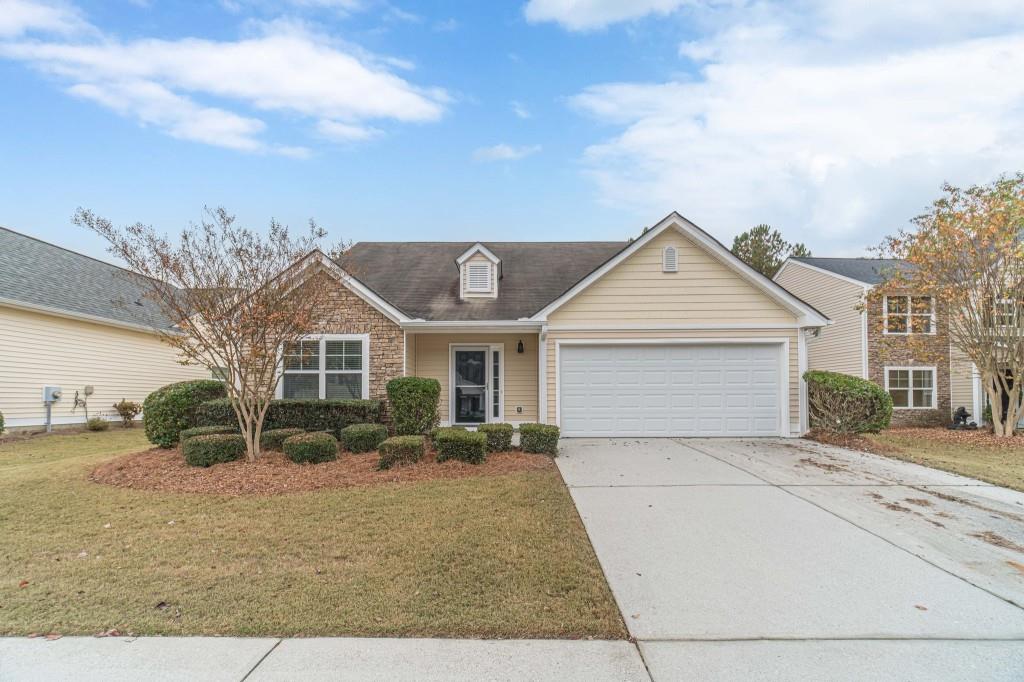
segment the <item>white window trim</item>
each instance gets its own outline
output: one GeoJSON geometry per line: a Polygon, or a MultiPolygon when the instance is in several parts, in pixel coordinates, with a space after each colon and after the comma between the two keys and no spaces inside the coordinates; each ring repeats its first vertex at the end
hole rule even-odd
{"type": "Polygon", "coordinates": [[[487,399],[485,413],[485,423],[503,422],[505,414],[505,367],[506,361],[505,346],[502,342],[497,344],[481,343],[449,343],[448,396],[448,425],[460,425],[469,426],[476,423],[459,423],[454,421],[456,412],[455,407],[455,350],[462,350],[487,349],[486,388],[487,399]],[[499,351],[499,417],[495,418],[492,413],[493,404],[492,399],[493,383],[492,385],[493,355],[495,351],[499,351]]]}
{"type": "Polygon", "coordinates": [[[923,389],[914,389],[913,384],[913,371],[930,371],[932,374],[932,406],[916,406],[912,405],[901,407],[893,406],[893,410],[935,410],[939,409],[937,399],[938,395],[937,376],[937,368],[934,366],[884,366],[884,384],[887,394],[890,390],[889,383],[889,375],[891,370],[905,370],[910,371],[908,393],[908,402],[913,403],[913,391],[923,389]]]}
{"type": "Polygon", "coordinates": [[[494,266],[491,262],[478,262],[470,262],[465,264],[466,272],[466,291],[469,293],[491,293],[493,288],[494,266]],[[485,287],[473,287],[470,270],[475,267],[481,267],[486,268],[487,278],[487,283],[485,287]]]}
{"type": "MultiPolygon", "coordinates": [[[[887,295],[883,297],[883,335],[890,336],[929,335],[936,335],[936,305],[934,296],[928,295],[887,295]],[[916,315],[912,312],[911,305],[911,298],[927,298],[931,301],[930,324],[929,332],[912,332],[912,318],[916,315]],[[907,299],[907,313],[904,315],[892,315],[893,318],[902,317],[906,317],[906,331],[902,332],[897,332],[889,331],[888,320],[890,316],[888,309],[888,302],[890,298],[902,298],[907,299]]],[[[917,314],[920,317],[925,314],[917,314]]]]}
{"type": "MultiPolygon", "coordinates": [[[[318,374],[319,382],[318,399],[326,399],[326,371],[325,350],[327,341],[361,340],[362,367],[359,371],[362,375],[360,399],[369,399],[369,385],[370,365],[369,358],[370,334],[321,334],[303,336],[299,341],[319,340],[319,370],[291,370],[286,373],[293,374],[318,374]]],[[[283,387],[285,371],[283,367],[283,348],[279,354],[282,359],[281,373],[274,396],[279,399],[283,398],[283,387]]],[[[350,374],[356,374],[355,370],[333,371],[329,373],[350,374]]]]}
{"type": "Polygon", "coordinates": [[[670,245],[663,248],[662,253],[662,271],[665,273],[678,273],[678,248],[670,245]],[[670,263],[669,256],[671,252],[671,261],[670,263]]]}

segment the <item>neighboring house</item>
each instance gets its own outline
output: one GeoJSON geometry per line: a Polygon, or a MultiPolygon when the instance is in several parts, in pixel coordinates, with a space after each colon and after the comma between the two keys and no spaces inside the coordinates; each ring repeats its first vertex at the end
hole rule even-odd
{"type": "Polygon", "coordinates": [[[112,405],[123,398],[140,403],[153,389],[177,381],[210,376],[206,369],[177,364],[175,351],[160,341],[154,329],[168,329],[172,323],[161,316],[152,302],[143,299],[144,289],[135,275],[109,264],[0,227],[0,408],[8,428],[37,427],[46,423],[43,386],[61,386],[64,396],[52,406],[52,424],[57,425],[84,423],[87,408],[75,405],[75,393],[86,399],[89,416],[118,419],[112,405]],[[86,398],[86,385],[94,391],[86,398]]]}
{"type": "Polygon", "coordinates": [[[893,424],[902,425],[949,423],[953,411],[963,405],[980,424],[984,401],[984,393],[979,375],[971,361],[949,341],[945,316],[926,292],[893,291],[882,297],[871,297],[871,303],[866,306],[866,294],[884,281],[892,269],[905,267],[902,261],[889,259],[790,257],[773,279],[827,315],[834,323],[807,342],[809,368],[840,372],[864,377],[886,388],[893,397],[894,409],[893,424]]]}
{"type": "Polygon", "coordinates": [[[441,423],[474,425],[486,422],[546,422],[560,425],[563,436],[790,436],[806,429],[806,400],[801,375],[805,368],[806,334],[829,323],[822,313],[737,259],[721,244],[675,212],[631,242],[358,243],[338,263],[315,251],[303,265],[318,259],[317,284],[332,287],[335,301],[316,334],[285,349],[285,369],[278,396],[300,398],[384,398],[386,382],[403,374],[435,378],[441,383],[441,423]]]}

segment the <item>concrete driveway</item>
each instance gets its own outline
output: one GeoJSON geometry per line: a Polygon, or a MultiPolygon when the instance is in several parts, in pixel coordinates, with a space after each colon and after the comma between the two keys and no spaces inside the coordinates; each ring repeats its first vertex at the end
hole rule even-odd
{"type": "Polygon", "coordinates": [[[562,441],[558,465],[574,499],[631,634],[636,638],[653,679],[1024,679],[1024,495],[924,467],[799,440],[765,439],[575,439],[562,441]]]}

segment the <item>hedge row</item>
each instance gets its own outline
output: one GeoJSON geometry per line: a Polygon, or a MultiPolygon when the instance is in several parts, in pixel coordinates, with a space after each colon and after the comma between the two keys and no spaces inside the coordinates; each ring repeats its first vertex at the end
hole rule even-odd
{"type": "MultiPolygon", "coordinates": [[[[381,402],[374,400],[305,400],[284,399],[271,401],[263,426],[266,431],[287,428],[296,428],[305,431],[327,431],[338,437],[342,429],[353,424],[380,422],[381,402]]],[[[198,406],[194,419],[194,426],[214,425],[235,422],[236,418],[229,399],[209,400],[198,406]]]]}

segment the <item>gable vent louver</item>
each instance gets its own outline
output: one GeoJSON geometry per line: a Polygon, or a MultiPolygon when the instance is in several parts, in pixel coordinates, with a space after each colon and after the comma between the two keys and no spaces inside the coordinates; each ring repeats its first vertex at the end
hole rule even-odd
{"type": "Polygon", "coordinates": [[[477,292],[485,292],[490,291],[491,285],[491,265],[487,263],[470,263],[467,267],[467,290],[477,292]]]}
{"type": "Polygon", "coordinates": [[[677,259],[677,251],[675,247],[670,246],[663,249],[663,272],[677,272],[678,268],[677,259]]]}

